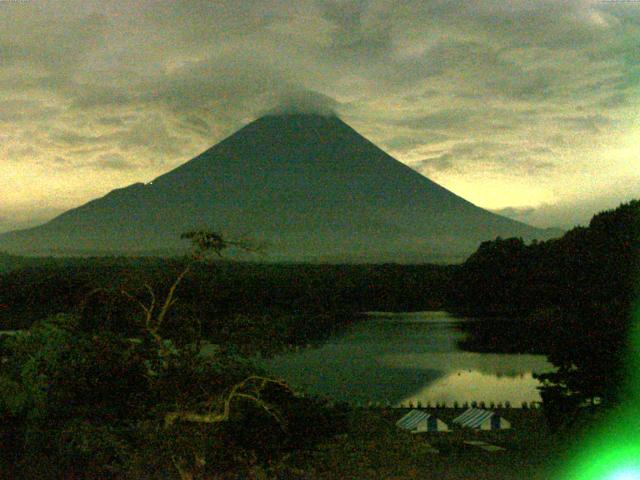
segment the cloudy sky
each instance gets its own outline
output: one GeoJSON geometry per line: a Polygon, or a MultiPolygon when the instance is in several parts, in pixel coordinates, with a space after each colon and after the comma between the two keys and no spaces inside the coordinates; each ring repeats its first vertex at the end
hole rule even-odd
{"type": "Polygon", "coordinates": [[[181,164],[284,100],[304,98],[334,109],[344,120],[392,155],[473,203],[537,225],[569,227],[586,222],[594,212],[640,195],[640,1],[544,0],[356,0],[352,1],[302,0],[163,1],[159,0],[0,0],[0,231],[41,222],[66,209],[136,181],[146,182],[181,164]]]}

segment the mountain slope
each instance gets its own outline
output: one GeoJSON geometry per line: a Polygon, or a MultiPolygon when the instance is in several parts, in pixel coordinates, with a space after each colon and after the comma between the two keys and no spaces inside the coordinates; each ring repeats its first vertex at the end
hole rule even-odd
{"type": "Polygon", "coordinates": [[[219,230],[229,237],[246,235],[269,244],[269,258],[291,260],[418,261],[467,256],[482,242],[500,236],[520,236],[526,239],[545,238],[545,232],[476,207],[394,159],[360,135],[338,118],[305,114],[263,116],[197,157],[147,184],[134,184],[64,213],[43,226],[0,235],[0,249],[16,252],[43,253],[136,253],[180,248],[179,233],[197,228],[219,230]]]}

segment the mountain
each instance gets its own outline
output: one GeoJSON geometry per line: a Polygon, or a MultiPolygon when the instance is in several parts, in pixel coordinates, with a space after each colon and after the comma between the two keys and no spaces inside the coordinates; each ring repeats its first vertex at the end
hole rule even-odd
{"type": "Polygon", "coordinates": [[[336,116],[305,114],[285,114],[262,116],[191,160],[146,184],[137,183],[68,211],[41,226],[0,235],[0,249],[16,253],[47,254],[133,254],[157,252],[174,252],[187,246],[178,238],[183,231],[205,228],[220,232],[229,238],[247,236],[268,245],[266,258],[274,260],[383,261],[413,262],[462,259],[473,252],[482,241],[503,237],[548,238],[547,232],[484,210],[461,198],[396,160],[359,134],[336,116]]]}

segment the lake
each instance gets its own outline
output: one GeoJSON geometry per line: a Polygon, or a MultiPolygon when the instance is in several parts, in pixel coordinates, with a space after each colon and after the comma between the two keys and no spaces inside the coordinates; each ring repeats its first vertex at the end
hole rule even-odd
{"type": "Polygon", "coordinates": [[[457,344],[466,335],[455,327],[464,320],[456,318],[445,312],[418,312],[413,313],[370,313],[367,320],[353,324],[341,333],[321,344],[282,354],[262,361],[263,366],[272,374],[285,378],[294,389],[340,401],[355,403],[381,402],[395,405],[413,403],[445,403],[449,406],[456,402],[509,402],[514,406],[520,406],[524,402],[539,401],[538,382],[532,374],[554,370],[544,355],[479,353],[462,351],[457,344]]]}

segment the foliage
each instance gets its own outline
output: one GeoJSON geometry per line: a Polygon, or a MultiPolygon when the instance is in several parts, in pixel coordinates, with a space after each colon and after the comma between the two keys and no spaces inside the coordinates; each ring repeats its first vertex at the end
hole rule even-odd
{"type": "MultiPolygon", "coordinates": [[[[167,325],[178,319],[181,327],[186,320],[192,325],[200,319],[204,335],[216,335],[228,320],[238,315],[260,319],[265,316],[278,322],[286,317],[300,318],[295,330],[305,330],[315,316],[345,314],[370,310],[397,311],[443,309],[449,288],[452,267],[433,265],[337,265],[273,264],[223,261],[192,263],[190,272],[181,283],[179,300],[169,312],[166,321],[167,325]]],[[[149,299],[145,284],[149,284],[157,296],[164,296],[176,277],[190,263],[184,259],[137,258],[91,258],[82,260],[69,258],[64,262],[30,267],[0,275],[0,328],[27,328],[35,321],[61,312],[86,311],[86,317],[96,323],[112,323],[114,329],[131,328],[140,312],[139,307],[117,293],[124,290],[139,298],[149,299]]],[[[286,343],[308,343],[312,338],[288,338],[286,343]]]]}
{"type": "Polygon", "coordinates": [[[569,417],[581,402],[597,396],[606,404],[619,403],[628,345],[632,303],[637,293],[640,267],[640,201],[636,200],[594,216],[588,227],[577,227],[558,239],[526,245],[520,239],[499,239],[483,243],[456,273],[453,303],[463,312],[484,315],[518,315],[524,320],[513,326],[519,335],[529,339],[548,354],[550,360],[557,368],[557,372],[539,375],[544,384],[542,394],[551,416],[569,417]],[[563,410],[562,415],[557,415],[557,409],[563,410]]]}
{"type": "Polygon", "coordinates": [[[27,263],[25,258],[0,251],[0,273],[8,271],[19,268],[23,266],[27,263]]]}
{"type": "MultiPolygon", "coordinates": [[[[246,470],[261,462],[275,461],[285,452],[301,448],[308,442],[325,435],[326,422],[317,428],[307,422],[314,419],[306,407],[308,400],[297,399],[283,382],[265,377],[249,362],[231,349],[218,346],[203,354],[199,328],[176,328],[169,314],[177,299],[176,290],[191,268],[188,264],[178,274],[164,295],[157,295],[152,286],[146,285],[146,297],[120,289],[98,289],[93,291],[78,313],[52,316],[0,341],[0,433],[3,440],[3,451],[15,466],[14,476],[26,478],[207,478],[227,470],[246,470]],[[139,315],[131,317],[123,307],[122,298],[137,307],[139,315]],[[309,434],[303,443],[297,432],[304,430],[309,434]]],[[[323,411],[322,405],[316,405],[318,413],[323,411]]]]}
{"type": "Polygon", "coordinates": [[[169,338],[164,340],[170,357],[151,337],[126,338],[105,330],[83,331],[74,316],[59,316],[36,324],[29,330],[3,340],[3,362],[0,371],[0,414],[5,429],[12,429],[13,443],[23,476],[31,478],[51,478],[51,465],[55,466],[55,474],[62,477],[71,471],[101,478],[128,477],[132,472],[145,470],[149,466],[161,476],[171,472],[217,472],[223,460],[227,468],[246,468],[240,464],[249,458],[253,461],[277,458],[279,452],[301,447],[299,436],[289,434],[304,429],[322,433],[323,423],[318,430],[297,414],[307,401],[294,398],[284,384],[257,376],[251,364],[229,351],[218,349],[214,355],[202,356],[193,346],[177,349],[169,338]],[[175,412],[186,412],[192,416],[221,415],[218,421],[230,425],[215,427],[214,422],[199,422],[175,412]],[[255,377],[265,382],[259,390],[247,385],[255,377]],[[220,458],[220,445],[225,447],[224,460],[220,458]],[[46,465],[48,473],[38,470],[46,465]]]}
{"type": "Polygon", "coordinates": [[[30,330],[5,339],[3,343],[3,362],[0,370],[1,386],[0,395],[1,415],[16,431],[17,449],[22,449],[19,456],[28,473],[42,463],[42,456],[47,459],[46,465],[58,465],[61,471],[78,467],[90,470],[93,463],[106,455],[115,465],[122,462],[119,432],[128,425],[118,419],[135,420],[143,411],[141,397],[148,387],[143,366],[126,340],[108,334],[90,335],[79,332],[76,318],[69,316],[60,316],[35,324],[30,330]]]}

